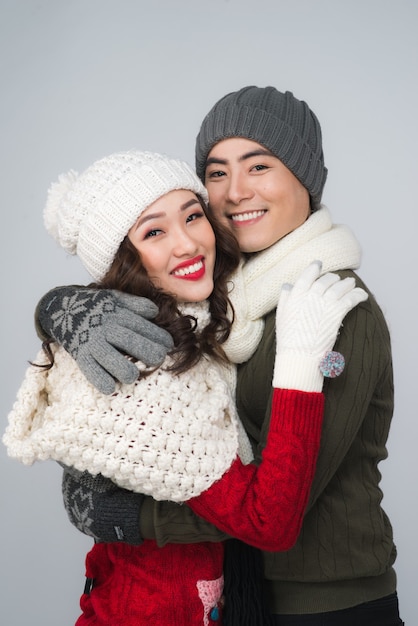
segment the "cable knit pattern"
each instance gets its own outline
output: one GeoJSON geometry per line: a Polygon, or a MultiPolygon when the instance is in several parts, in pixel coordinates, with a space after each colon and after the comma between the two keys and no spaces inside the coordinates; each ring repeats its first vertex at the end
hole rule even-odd
{"type": "MultiPolygon", "coordinates": [[[[178,376],[166,371],[164,365],[148,376],[130,385],[117,385],[115,393],[110,396],[102,395],[87,381],[75,362],[62,348],[54,346],[55,364],[48,372],[35,367],[29,367],[13,408],[9,416],[9,424],[3,439],[10,455],[26,464],[39,460],[53,459],[82,471],[87,470],[94,475],[100,474],[111,479],[121,487],[152,496],[157,500],[184,501],[199,494],[221,477],[230,466],[237,454],[240,438],[245,463],[252,459],[249,443],[239,425],[230,386],[234,378],[234,368],[226,368],[204,358],[192,369],[178,376]]],[[[202,310],[188,306],[186,311],[202,318],[202,310]]],[[[45,357],[41,351],[35,362],[45,362],[45,357]]],[[[165,366],[171,362],[168,357],[165,366]]],[[[144,367],[138,363],[139,370],[144,367]]]]}
{"type": "Polygon", "coordinates": [[[233,286],[230,297],[235,313],[234,323],[230,337],[224,345],[225,352],[233,363],[242,363],[249,359],[256,349],[261,339],[264,328],[263,316],[275,308],[279,300],[281,289],[284,283],[294,283],[302,271],[313,261],[318,260],[322,261],[322,273],[330,272],[342,269],[355,269],[359,267],[361,259],[360,246],[348,226],[333,224],[328,209],[323,205],[321,209],[312,214],[304,224],[269,248],[242,263],[231,279],[233,286]]]}

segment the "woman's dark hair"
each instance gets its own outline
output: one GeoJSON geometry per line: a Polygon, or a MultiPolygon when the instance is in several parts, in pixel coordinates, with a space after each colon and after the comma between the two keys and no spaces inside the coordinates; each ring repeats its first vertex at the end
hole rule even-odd
{"type": "Polygon", "coordinates": [[[94,285],[98,288],[113,289],[148,298],[157,304],[159,311],[154,322],[168,331],[174,339],[174,348],[172,352],[174,363],[170,370],[177,372],[185,371],[197,362],[204,353],[218,360],[226,360],[221,344],[227,339],[230,333],[233,310],[228,298],[228,280],[231,273],[238,265],[240,256],[239,247],[232,233],[209,213],[202,199],[198,196],[199,201],[213,229],[216,240],[216,258],[214,268],[214,289],[208,299],[211,319],[208,325],[200,331],[197,330],[196,319],[189,315],[184,315],[179,311],[177,302],[174,296],[161,290],[152,283],[148,276],[137,250],[126,236],[122,242],[110,268],[102,280],[94,285]]]}
{"type": "MultiPolygon", "coordinates": [[[[200,331],[197,330],[197,320],[190,315],[183,315],[178,308],[178,304],[174,296],[154,286],[148,276],[137,250],[126,236],[122,242],[108,271],[100,282],[90,285],[94,289],[113,289],[150,299],[158,306],[159,312],[153,321],[171,334],[174,342],[174,348],[171,353],[175,363],[168,369],[177,373],[185,371],[194,365],[205,354],[221,361],[228,362],[221,346],[229,336],[233,319],[233,309],[228,297],[229,276],[239,264],[240,254],[238,243],[232,233],[211,214],[201,197],[196,195],[214,232],[216,241],[216,257],[214,267],[214,288],[208,299],[209,303],[210,323],[200,331]]],[[[50,346],[55,341],[51,339],[42,344],[49,361],[46,365],[31,364],[48,370],[54,364],[54,356],[50,346]]]]}

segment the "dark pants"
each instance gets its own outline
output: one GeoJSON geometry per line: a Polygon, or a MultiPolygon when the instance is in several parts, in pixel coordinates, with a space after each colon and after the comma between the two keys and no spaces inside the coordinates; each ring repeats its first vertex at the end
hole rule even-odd
{"type": "Polygon", "coordinates": [[[276,615],[272,616],[272,625],[277,626],[400,626],[405,623],[400,619],[397,594],[396,593],[386,597],[350,608],[326,613],[299,615],[276,615]]]}

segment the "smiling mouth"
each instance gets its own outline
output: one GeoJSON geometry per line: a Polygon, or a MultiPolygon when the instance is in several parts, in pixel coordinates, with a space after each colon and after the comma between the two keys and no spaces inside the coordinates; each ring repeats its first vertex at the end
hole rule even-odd
{"type": "Polygon", "coordinates": [[[201,276],[204,271],[204,264],[202,259],[188,266],[179,268],[173,271],[172,274],[177,277],[184,278],[197,278],[201,276]]]}
{"type": "Polygon", "coordinates": [[[242,213],[234,214],[230,215],[229,218],[233,223],[241,222],[239,223],[255,220],[263,216],[267,211],[265,210],[257,210],[255,211],[250,211],[242,213]]]}

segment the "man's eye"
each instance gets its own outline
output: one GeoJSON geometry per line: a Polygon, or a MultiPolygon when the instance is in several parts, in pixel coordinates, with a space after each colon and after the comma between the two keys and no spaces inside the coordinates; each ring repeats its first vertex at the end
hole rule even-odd
{"type": "Polygon", "coordinates": [[[256,165],[252,168],[255,169],[256,171],[260,171],[268,168],[267,167],[267,166],[259,164],[257,165],[256,165]]]}
{"type": "Polygon", "coordinates": [[[226,174],[222,171],[218,170],[219,171],[212,171],[207,173],[206,176],[208,178],[215,178],[224,176],[226,174]]]}

